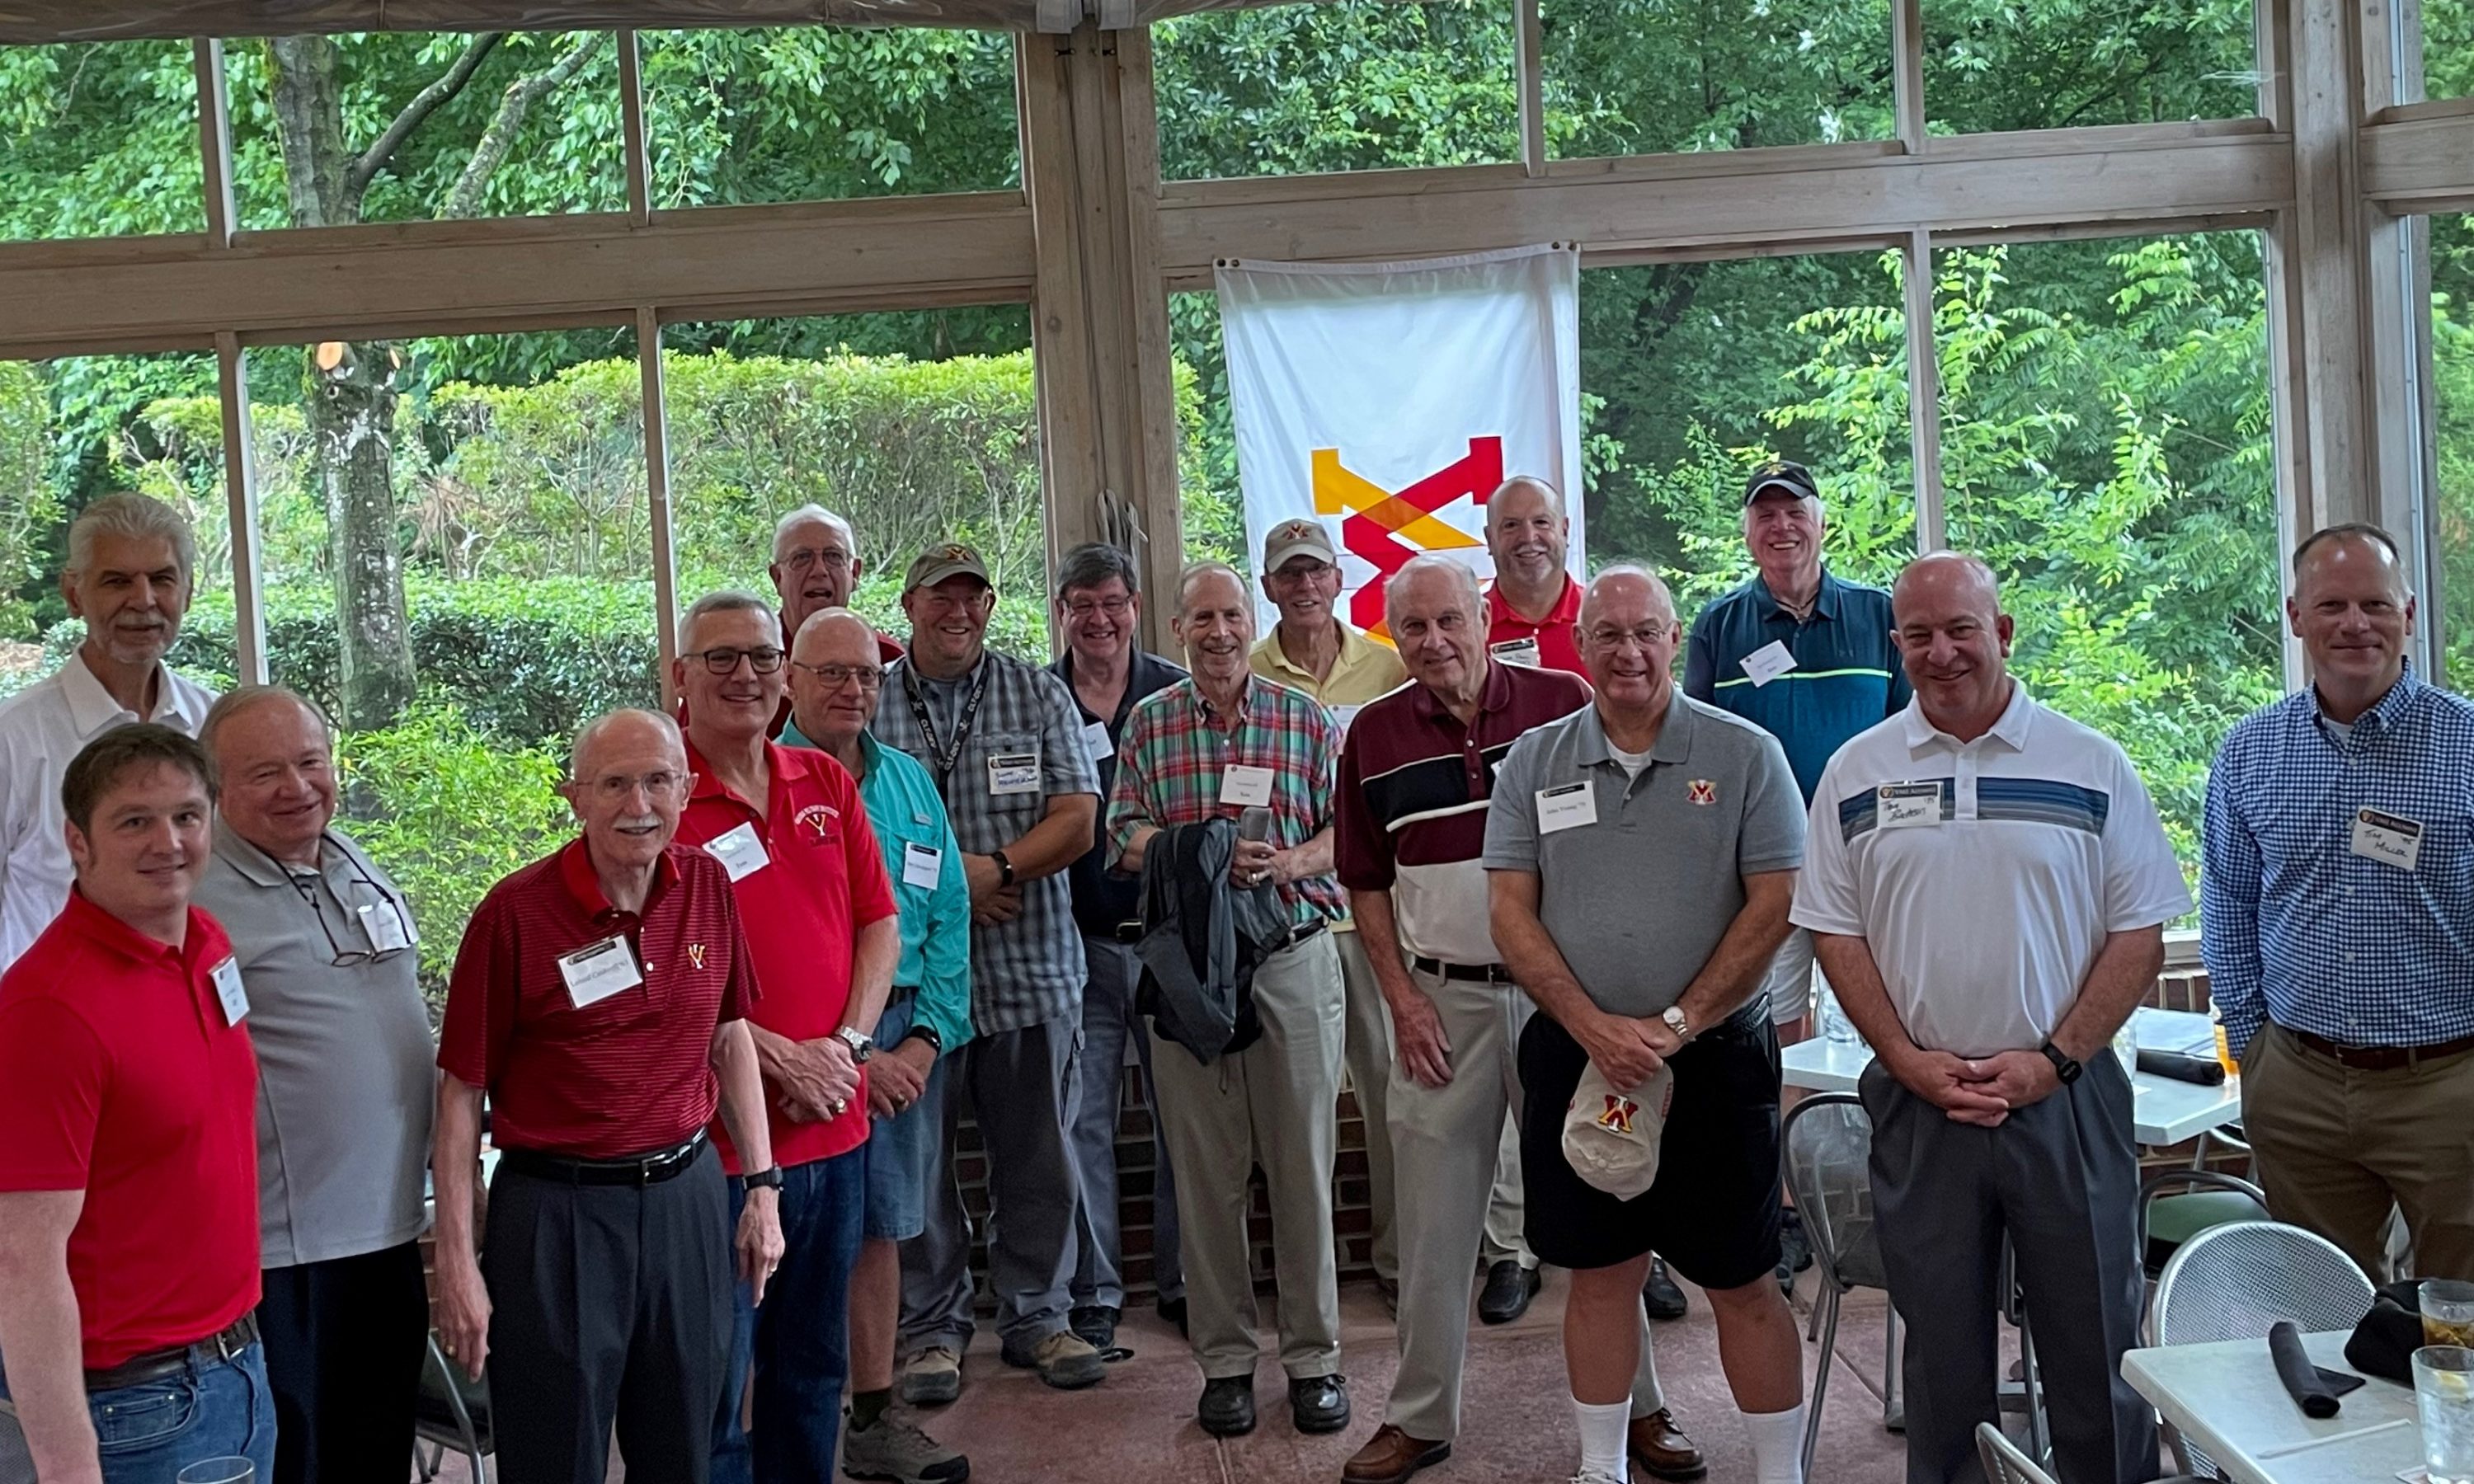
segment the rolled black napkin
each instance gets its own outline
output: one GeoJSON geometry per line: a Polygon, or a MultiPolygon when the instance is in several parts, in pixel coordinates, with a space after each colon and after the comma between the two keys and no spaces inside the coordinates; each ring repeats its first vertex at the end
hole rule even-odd
{"type": "Polygon", "coordinates": [[[2223,1065],[2213,1058],[2201,1058],[2165,1050],[2142,1048],[2136,1054],[2136,1067],[2140,1071],[2203,1086],[2219,1086],[2225,1081],[2223,1065]]]}
{"type": "Polygon", "coordinates": [[[2372,1308],[2357,1326],[2343,1352],[2348,1364],[2358,1371],[2407,1386],[2413,1385],[2411,1355],[2423,1342],[2418,1304],[2418,1280],[2404,1280],[2380,1286],[2372,1308]]]}
{"type": "Polygon", "coordinates": [[[2271,1357],[2283,1385],[2306,1416],[2316,1419],[2335,1417],[2341,1411],[2340,1396],[2364,1384],[2360,1377],[2319,1369],[2308,1358],[2297,1325],[2290,1321],[2279,1321],[2272,1326],[2268,1338],[2271,1357]]]}

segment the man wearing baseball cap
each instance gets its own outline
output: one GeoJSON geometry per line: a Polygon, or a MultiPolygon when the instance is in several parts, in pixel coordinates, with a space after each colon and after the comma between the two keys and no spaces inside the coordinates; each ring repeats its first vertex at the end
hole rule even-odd
{"type": "Polygon", "coordinates": [[[918,1112],[942,1123],[944,1159],[933,1173],[926,1231],[906,1245],[901,1346],[908,1357],[902,1394],[913,1405],[951,1402],[960,1391],[960,1361],[973,1332],[968,1232],[951,1164],[956,1088],[966,1088],[981,1116],[992,1209],[990,1268],[1005,1363],[1035,1370],[1050,1386],[1078,1389],[1104,1378],[1098,1351],[1068,1328],[1079,1191],[1069,1133],[1079,1099],[1079,1036],[1086,967],[1064,873],[1091,845],[1100,787],[1071,691],[1046,669],[985,649],[985,632],[997,599],[984,562],[973,547],[953,541],[930,547],[909,567],[901,602],[911,625],[909,654],[886,670],[872,730],[882,745],[907,753],[927,768],[945,802],[971,895],[972,1036],[928,1086],[918,1112]]]}

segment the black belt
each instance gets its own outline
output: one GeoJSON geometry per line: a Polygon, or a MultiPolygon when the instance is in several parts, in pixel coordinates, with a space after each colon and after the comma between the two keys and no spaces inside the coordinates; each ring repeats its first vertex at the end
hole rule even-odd
{"type": "Polygon", "coordinates": [[[2285,1028],[2300,1046],[2351,1069],[2387,1070],[2413,1065],[2417,1062],[2452,1056],[2474,1048],[2474,1036],[2410,1047],[2360,1046],[2337,1042],[2308,1032],[2285,1028]]]}
{"type": "Polygon", "coordinates": [[[612,1161],[572,1159],[531,1150],[501,1147],[498,1161],[502,1167],[539,1179],[578,1185],[647,1185],[670,1180],[691,1168],[707,1143],[707,1135],[702,1130],[679,1145],[638,1157],[612,1161]]]}
{"type": "Polygon", "coordinates": [[[182,1374],[193,1365],[208,1366],[232,1360],[258,1339],[258,1326],[253,1311],[215,1334],[196,1342],[137,1355],[111,1367],[85,1371],[85,1385],[88,1394],[141,1385],[182,1374]]]}
{"type": "Polygon", "coordinates": [[[1295,925],[1284,934],[1272,940],[1264,945],[1262,952],[1266,958],[1292,948],[1308,941],[1327,927],[1327,922],[1319,917],[1311,921],[1295,925]]]}
{"type": "Polygon", "coordinates": [[[1475,982],[1510,986],[1513,982],[1507,969],[1500,964],[1467,965],[1452,963],[1420,955],[1411,958],[1412,966],[1419,972],[1452,981],[1475,982]]]}

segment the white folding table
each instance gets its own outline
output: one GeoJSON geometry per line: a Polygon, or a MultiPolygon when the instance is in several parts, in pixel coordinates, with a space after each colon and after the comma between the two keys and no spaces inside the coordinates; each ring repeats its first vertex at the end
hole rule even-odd
{"type": "MultiPolygon", "coordinates": [[[[2386,1484],[2423,1462],[2415,1398],[2411,1388],[2374,1377],[2341,1399],[2340,1415],[2321,1421],[2306,1417],[2276,1376],[2265,1338],[2133,1350],[2122,1358],[2123,1376],[2179,1431],[2237,1484],[2386,1484]]],[[[2348,1332],[2329,1331],[2304,1335],[2305,1348],[2316,1364],[2333,1371],[2351,1371],[2341,1358],[2348,1332]]]]}

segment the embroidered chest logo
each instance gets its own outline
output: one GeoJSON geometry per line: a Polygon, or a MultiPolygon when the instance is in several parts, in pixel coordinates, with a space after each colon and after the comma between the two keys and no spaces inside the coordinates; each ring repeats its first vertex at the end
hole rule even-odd
{"type": "Polygon", "coordinates": [[[1595,1120],[1598,1126],[1628,1136],[1634,1133],[1633,1120],[1640,1106],[1633,1099],[1612,1092],[1605,1095],[1605,1110],[1595,1120]]]}
{"type": "Polygon", "coordinates": [[[1716,803],[1716,792],[1713,779],[1692,779],[1687,786],[1687,802],[1694,805],[1709,806],[1716,803]]]}
{"type": "Polygon", "coordinates": [[[819,845],[832,842],[833,827],[838,817],[838,811],[829,804],[815,803],[802,807],[794,818],[797,827],[813,836],[811,843],[819,845]]]}
{"type": "Polygon", "coordinates": [[[692,943],[687,945],[687,952],[691,968],[701,971],[705,966],[706,946],[703,943],[692,943]]]}

